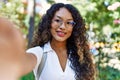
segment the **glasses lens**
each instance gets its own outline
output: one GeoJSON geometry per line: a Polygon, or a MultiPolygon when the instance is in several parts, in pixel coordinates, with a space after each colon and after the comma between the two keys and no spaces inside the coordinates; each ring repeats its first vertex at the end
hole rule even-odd
{"type": "Polygon", "coordinates": [[[62,23],[62,21],[60,19],[54,19],[53,22],[57,24],[59,27],[62,23]]]}
{"type": "Polygon", "coordinates": [[[67,26],[69,26],[74,27],[76,23],[73,21],[69,22],[67,22],[67,26]]]}
{"type": "MultiPolygon", "coordinates": [[[[74,27],[76,23],[73,21],[69,21],[64,23],[66,27],[74,27]]],[[[53,22],[54,23],[59,26],[61,26],[63,23],[63,21],[59,19],[54,19],[53,22]]]]}

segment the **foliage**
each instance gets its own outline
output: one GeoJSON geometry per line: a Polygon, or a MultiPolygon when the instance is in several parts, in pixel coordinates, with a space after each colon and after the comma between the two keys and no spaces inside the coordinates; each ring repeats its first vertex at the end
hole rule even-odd
{"type": "Polygon", "coordinates": [[[110,11],[107,9],[109,5],[110,5],[117,1],[118,0],[112,0],[114,1],[108,0],[99,0],[101,1],[95,0],[84,0],[86,1],[81,0],[77,0],[76,2],[75,0],[73,4],[78,8],[81,13],[82,16],[84,16],[84,18],[87,24],[87,27],[89,30],[91,22],[93,24],[92,26],[93,30],[92,30],[95,34],[94,39],[95,37],[97,41],[102,41],[106,40],[106,38],[110,36],[113,39],[112,36],[113,35],[115,35],[116,39],[113,40],[118,41],[120,40],[119,35],[120,37],[119,29],[120,31],[120,27],[119,23],[118,25],[113,23],[114,20],[118,18],[120,18],[119,15],[120,17],[119,11],[120,13],[120,9],[118,7],[118,9],[114,11],[110,11]],[[109,30],[111,31],[108,31],[109,30]]]}
{"type": "Polygon", "coordinates": [[[11,0],[7,2],[0,2],[0,16],[8,18],[14,22],[15,24],[16,22],[16,25],[25,33],[23,34],[27,34],[27,29],[26,31],[27,28],[24,23],[25,15],[20,13],[21,10],[23,6],[23,3],[22,5],[20,0],[11,0]]]}
{"type": "Polygon", "coordinates": [[[19,7],[16,5],[22,6],[19,4],[19,0],[17,3],[17,0],[14,0],[14,4],[12,4],[13,2],[12,1],[10,2],[5,3],[3,2],[0,3],[1,6],[0,11],[0,13],[1,11],[0,16],[3,16],[9,18],[15,22],[15,23],[20,24],[20,21],[18,20],[19,14],[18,13],[19,7]]]}
{"type": "Polygon", "coordinates": [[[31,73],[30,71],[30,73],[20,78],[22,79],[19,80],[35,80],[35,78],[32,71],[31,73]]]}
{"type": "Polygon", "coordinates": [[[118,59],[120,55],[119,56],[120,51],[120,44],[117,46],[113,48],[113,46],[114,44],[119,42],[120,40],[120,24],[115,24],[113,20],[120,19],[120,13],[119,15],[120,9],[120,7],[119,7],[115,10],[108,10],[108,6],[109,6],[115,3],[116,2],[120,1],[120,0],[98,0],[75,0],[77,1],[73,1],[73,5],[75,5],[79,10],[81,14],[84,18],[86,22],[86,26],[88,30],[89,38],[89,39],[92,44],[101,43],[101,41],[104,45],[104,47],[98,46],[93,45],[98,53],[95,55],[96,63],[98,71],[98,79],[96,80],[119,80],[120,78],[118,73],[120,72],[119,70],[114,68],[114,66],[110,67],[112,66],[108,65],[112,59],[116,58],[118,59]],[[107,52],[108,50],[107,54],[105,51],[106,51],[106,49],[108,49],[107,52]],[[117,48],[118,46],[119,48],[117,48]],[[117,51],[118,49],[118,53],[117,51]]]}
{"type": "Polygon", "coordinates": [[[98,76],[97,80],[119,80],[120,78],[120,74],[117,73],[120,73],[120,71],[117,69],[113,69],[115,68],[108,66],[104,67],[100,67],[99,65],[99,78],[98,76]],[[108,74],[110,75],[107,75],[108,74]]]}
{"type": "Polygon", "coordinates": [[[119,80],[120,79],[120,75],[117,73],[120,73],[120,67],[119,69],[120,63],[116,61],[120,61],[117,59],[119,58],[115,59],[117,54],[119,54],[120,52],[117,52],[113,54],[110,53],[110,48],[108,52],[103,50],[105,50],[105,46],[103,49],[103,47],[99,47],[98,50],[99,50],[99,54],[97,55],[95,56],[97,57],[95,57],[97,61],[96,62],[98,72],[97,79],[98,80],[119,80]]]}

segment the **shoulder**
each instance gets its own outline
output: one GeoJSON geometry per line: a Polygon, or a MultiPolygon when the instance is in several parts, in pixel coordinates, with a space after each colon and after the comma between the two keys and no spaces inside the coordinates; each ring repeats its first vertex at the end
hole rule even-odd
{"type": "Polygon", "coordinates": [[[38,46],[32,48],[30,48],[25,52],[33,54],[37,57],[38,62],[41,58],[43,53],[43,51],[42,47],[38,46]]]}
{"type": "Polygon", "coordinates": [[[36,56],[37,60],[37,66],[40,62],[43,54],[43,50],[42,47],[38,46],[35,47],[31,48],[29,48],[26,52],[29,54],[34,54],[36,56]]]}
{"type": "Polygon", "coordinates": [[[39,46],[35,46],[37,47],[33,47],[26,50],[28,51],[25,52],[30,53],[36,53],[43,52],[43,49],[39,46]]]}
{"type": "Polygon", "coordinates": [[[30,48],[27,50],[25,51],[29,54],[32,54],[36,56],[37,60],[37,61],[36,65],[34,69],[35,73],[34,74],[36,73],[39,65],[41,61],[43,53],[43,48],[39,46],[34,47],[30,48]]]}

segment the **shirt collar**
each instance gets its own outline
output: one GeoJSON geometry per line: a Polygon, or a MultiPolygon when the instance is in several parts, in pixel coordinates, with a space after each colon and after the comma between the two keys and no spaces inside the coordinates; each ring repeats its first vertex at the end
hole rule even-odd
{"type": "Polygon", "coordinates": [[[43,52],[48,52],[54,50],[51,48],[50,41],[46,43],[43,48],[43,52]]]}

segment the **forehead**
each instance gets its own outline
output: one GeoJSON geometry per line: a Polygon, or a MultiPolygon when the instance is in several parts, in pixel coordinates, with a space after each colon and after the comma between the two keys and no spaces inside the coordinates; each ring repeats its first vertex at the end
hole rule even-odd
{"type": "Polygon", "coordinates": [[[58,17],[59,16],[61,18],[66,20],[67,19],[73,19],[72,14],[65,8],[61,8],[56,12],[54,17],[58,17]]]}

